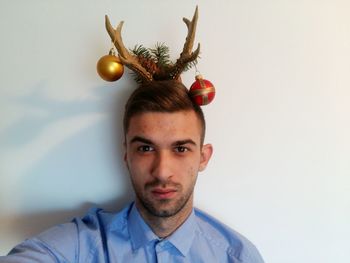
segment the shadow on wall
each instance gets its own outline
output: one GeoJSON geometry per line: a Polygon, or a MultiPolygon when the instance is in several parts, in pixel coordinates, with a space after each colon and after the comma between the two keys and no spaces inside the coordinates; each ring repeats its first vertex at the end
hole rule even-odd
{"type": "MultiPolygon", "coordinates": [[[[101,207],[107,210],[117,211],[133,198],[133,192],[122,157],[122,114],[126,100],[135,85],[123,82],[117,84],[123,88],[102,86],[94,89],[94,99],[89,101],[54,101],[43,97],[42,87],[38,86],[36,92],[27,97],[19,99],[19,103],[25,108],[35,107],[45,113],[39,118],[23,118],[6,129],[2,131],[5,147],[11,155],[7,160],[12,160],[13,164],[6,164],[15,167],[16,179],[12,184],[15,188],[10,191],[14,193],[19,212],[11,215],[0,214],[0,223],[7,236],[21,240],[36,234],[54,225],[69,221],[75,217],[84,215],[91,206],[101,207]],[[79,126],[79,119],[95,115],[102,116],[85,125],[79,126]],[[64,134],[77,120],[77,130],[60,137],[60,128],[64,134]],[[22,162],[26,165],[21,169],[14,166],[21,166],[22,162]],[[19,157],[18,163],[14,163],[15,157],[19,157]],[[33,156],[32,162],[25,161],[33,156]],[[66,124],[65,120],[72,120],[66,124]],[[70,207],[62,210],[61,207],[70,207]],[[55,136],[60,138],[55,141],[55,136]]],[[[7,180],[5,175],[1,180],[7,180]]]]}
{"type": "MultiPolygon", "coordinates": [[[[33,236],[53,226],[64,223],[69,222],[76,217],[81,217],[86,214],[88,210],[92,207],[102,207],[108,211],[115,211],[120,210],[123,206],[130,201],[129,197],[125,197],[117,200],[112,200],[109,202],[102,204],[85,203],[76,208],[70,209],[54,210],[50,211],[50,210],[42,212],[30,213],[11,216],[1,216],[0,223],[7,228],[7,231],[10,231],[12,236],[21,241],[25,239],[33,236]]],[[[17,244],[13,244],[14,247],[17,244]]]]}

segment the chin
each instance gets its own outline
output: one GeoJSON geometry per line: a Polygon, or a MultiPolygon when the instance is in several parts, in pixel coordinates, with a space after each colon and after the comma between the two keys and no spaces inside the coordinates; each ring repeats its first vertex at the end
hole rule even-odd
{"type": "Polygon", "coordinates": [[[180,200],[162,199],[164,200],[159,200],[152,202],[145,202],[141,201],[141,203],[147,212],[152,215],[158,217],[163,217],[163,218],[175,216],[176,215],[185,209],[186,205],[187,205],[189,200],[180,200]]]}

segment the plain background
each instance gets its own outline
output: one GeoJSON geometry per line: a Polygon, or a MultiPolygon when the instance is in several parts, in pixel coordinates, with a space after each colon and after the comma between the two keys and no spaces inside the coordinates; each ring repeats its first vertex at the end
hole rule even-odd
{"type": "MultiPolygon", "coordinates": [[[[95,69],[97,60],[109,51],[110,41],[104,27],[104,15],[108,13],[113,24],[125,19],[123,35],[126,46],[131,47],[139,43],[152,48],[156,42],[165,42],[170,48],[173,61],[180,54],[187,31],[181,17],[192,17],[196,4],[200,5],[196,40],[202,47],[198,70],[217,87],[216,101],[204,108],[208,124],[207,141],[214,145],[214,155],[206,171],[200,174],[195,195],[195,204],[248,237],[258,247],[267,263],[333,263],[350,262],[350,12],[350,2],[346,0],[266,0],[170,1],[158,0],[138,1],[134,0],[68,1],[1,1],[0,5],[0,108],[0,254],[5,254],[18,242],[51,226],[84,214],[89,207],[94,205],[116,210],[132,199],[132,192],[122,158],[121,114],[126,99],[135,86],[128,70],[119,82],[107,83],[99,78],[95,69]]],[[[190,70],[183,75],[183,81],[188,87],[194,81],[195,70],[190,70]]]]}

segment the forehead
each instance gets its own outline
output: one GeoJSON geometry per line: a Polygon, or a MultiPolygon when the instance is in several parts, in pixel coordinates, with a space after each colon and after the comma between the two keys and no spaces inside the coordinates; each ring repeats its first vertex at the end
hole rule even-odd
{"type": "Polygon", "coordinates": [[[179,111],[171,113],[155,112],[149,112],[138,114],[134,116],[130,119],[129,127],[125,137],[129,140],[135,136],[141,136],[146,137],[153,140],[161,139],[168,140],[174,140],[191,139],[199,142],[201,135],[201,129],[200,122],[196,114],[192,111],[179,111]]]}

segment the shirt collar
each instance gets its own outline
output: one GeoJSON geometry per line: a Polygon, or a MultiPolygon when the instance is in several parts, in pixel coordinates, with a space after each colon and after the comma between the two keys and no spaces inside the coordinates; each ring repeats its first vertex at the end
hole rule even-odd
{"type": "MultiPolygon", "coordinates": [[[[128,222],[128,227],[133,250],[135,250],[153,241],[158,241],[161,239],[155,235],[151,229],[145,222],[136,208],[135,204],[133,204],[129,215],[128,222]]],[[[187,254],[189,250],[192,245],[197,229],[197,224],[195,214],[193,209],[191,214],[179,228],[171,235],[165,239],[169,242],[180,251],[183,256],[187,254]]]]}
{"type": "Polygon", "coordinates": [[[138,211],[135,205],[136,204],[133,204],[129,215],[128,222],[128,227],[131,241],[133,250],[135,250],[148,243],[152,241],[160,239],[153,233],[153,232],[150,227],[146,224],[138,211]]]}
{"type": "Polygon", "coordinates": [[[180,227],[170,236],[167,239],[170,243],[180,251],[183,256],[186,256],[191,247],[195,237],[198,226],[197,225],[196,218],[193,208],[192,211],[190,215],[180,227]]]}

